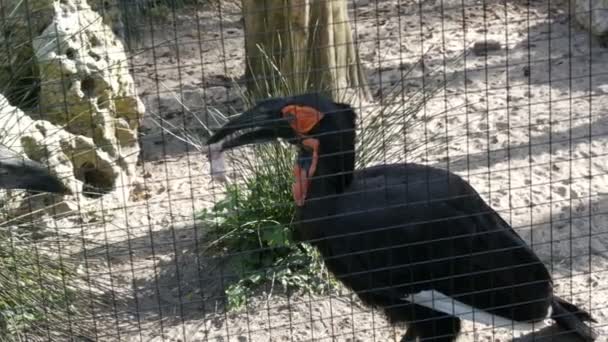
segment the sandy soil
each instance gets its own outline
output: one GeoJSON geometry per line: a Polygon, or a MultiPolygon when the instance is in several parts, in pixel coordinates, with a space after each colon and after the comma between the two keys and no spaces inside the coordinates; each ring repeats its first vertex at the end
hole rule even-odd
{"type": "MultiPolygon", "coordinates": [[[[445,67],[445,74],[453,81],[425,107],[428,133],[460,138],[448,147],[417,154],[420,161],[447,168],[469,179],[473,185],[535,249],[552,270],[560,294],[591,311],[600,323],[597,328],[608,337],[607,275],[608,223],[608,162],[605,152],[608,148],[608,51],[568,19],[565,5],[540,1],[533,1],[528,8],[523,1],[501,2],[490,0],[484,13],[481,2],[445,0],[372,2],[357,0],[351,11],[361,55],[375,98],[362,112],[383,105],[383,91],[401,79],[404,70],[416,64],[422,51],[430,51],[424,61],[427,70],[440,70],[432,76],[415,69],[405,81],[405,95],[442,78],[444,56],[453,57],[469,51],[465,59],[445,67]],[[500,42],[500,49],[478,57],[470,47],[486,38],[500,42]]],[[[86,214],[88,226],[85,234],[101,243],[102,247],[87,247],[87,258],[104,262],[106,266],[93,276],[111,278],[113,288],[128,300],[112,303],[112,310],[98,313],[99,341],[377,341],[398,340],[404,329],[390,327],[380,313],[364,307],[346,291],[319,297],[261,293],[251,300],[248,310],[226,314],[220,304],[225,269],[206,254],[198,244],[206,229],[194,220],[194,214],[221,197],[221,186],[211,181],[206,157],[160,131],[152,120],[157,114],[178,125],[195,125],[191,114],[182,112],[180,101],[193,112],[200,112],[204,103],[220,106],[239,106],[237,89],[230,79],[244,75],[243,31],[239,7],[226,2],[221,9],[206,7],[179,13],[175,24],[157,25],[142,50],[133,57],[133,69],[149,114],[143,126],[141,174],[145,187],[124,207],[109,202],[86,214]]],[[[468,323],[459,341],[506,341],[518,336],[527,341],[530,335],[468,323]]],[[[423,128],[411,134],[424,140],[423,128]]]]}

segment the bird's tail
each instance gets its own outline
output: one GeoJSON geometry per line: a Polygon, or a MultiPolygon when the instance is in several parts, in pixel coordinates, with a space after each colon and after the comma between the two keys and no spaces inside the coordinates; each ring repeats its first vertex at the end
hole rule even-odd
{"type": "Polygon", "coordinates": [[[595,341],[599,334],[592,328],[583,322],[597,322],[589,313],[566,301],[558,297],[554,297],[552,304],[552,317],[561,328],[571,331],[577,334],[586,341],[595,341]]]}

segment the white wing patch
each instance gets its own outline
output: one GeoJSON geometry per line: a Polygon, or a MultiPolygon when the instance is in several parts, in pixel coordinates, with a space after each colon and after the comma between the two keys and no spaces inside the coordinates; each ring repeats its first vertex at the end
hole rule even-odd
{"type": "Polygon", "coordinates": [[[440,292],[433,290],[427,290],[403,298],[403,299],[415,304],[419,305],[473,322],[480,323],[495,327],[507,328],[517,330],[536,330],[549,325],[548,320],[551,316],[553,310],[550,304],[548,310],[545,320],[533,323],[525,322],[517,322],[510,319],[492,314],[482,310],[478,309],[447,296],[440,292]]]}

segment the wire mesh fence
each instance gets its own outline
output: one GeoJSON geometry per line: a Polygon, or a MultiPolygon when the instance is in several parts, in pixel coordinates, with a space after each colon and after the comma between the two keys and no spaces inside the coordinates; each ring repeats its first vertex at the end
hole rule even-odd
{"type": "Polygon", "coordinates": [[[605,6],[601,1],[413,1],[325,0],[321,1],[81,0],[0,1],[2,95],[0,99],[0,341],[476,341],[576,341],[594,334],[600,342],[608,336],[606,297],[608,160],[606,154],[608,87],[605,6]]]}

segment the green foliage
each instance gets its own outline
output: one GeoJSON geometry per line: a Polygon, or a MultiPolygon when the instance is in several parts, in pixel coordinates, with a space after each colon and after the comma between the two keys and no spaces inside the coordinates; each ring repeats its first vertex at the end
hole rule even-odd
{"type": "Polygon", "coordinates": [[[20,341],[43,336],[50,341],[60,341],[76,335],[85,336],[93,336],[87,325],[80,322],[90,317],[89,306],[97,302],[90,293],[77,286],[82,284],[83,277],[77,273],[77,263],[72,259],[58,256],[59,246],[50,247],[49,243],[33,240],[30,236],[14,234],[14,227],[0,226],[0,341],[20,341]]]}
{"type": "Polygon", "coordinates": [[[299,244],[294,241],[291,226],[295,209],[290,189],[292,180],[291,165],[295,155],[293,150],[276,144],[254,147],[254,158],[241,155],[232,162],[247,175],[241,183],[230,181],[225,186],[226,196],[209,210],[204,210],[199,217],[208,222],[213,234],[217,239],[211,244],[213,253],[226,256],[238,279],[235,283],[229,285],[225,291],[229,309],[237,309],[245,305],[248,297],[262,284],[270,284],[272,290],[277,283],[284,291],[295,290],[318,293],[327,288],[323,263],[316,251],[311,246],[299,244]]]}

